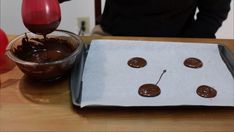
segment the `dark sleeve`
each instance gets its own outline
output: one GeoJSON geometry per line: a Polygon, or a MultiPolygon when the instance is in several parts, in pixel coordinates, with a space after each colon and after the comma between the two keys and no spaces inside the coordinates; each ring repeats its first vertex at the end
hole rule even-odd
{"type": "Polygon", "coordinates": [[[197,3],[198,9],[199,11],[197,15],[197,19],[190,25],[188,26],[183,35],[183,36],[188,37],[207,38],[215,38],[215,34],[219,28],[220,26],[221,28],[222,23],[227,17],[228,13],[230,10],[230,4],[231,0],[198,0],[197,3]]]}
{"type": "Polygon", "coordinates": [[[60,4],[61,3],[68,1],[71,1],[69,0],[58,0],[60,4]]]}

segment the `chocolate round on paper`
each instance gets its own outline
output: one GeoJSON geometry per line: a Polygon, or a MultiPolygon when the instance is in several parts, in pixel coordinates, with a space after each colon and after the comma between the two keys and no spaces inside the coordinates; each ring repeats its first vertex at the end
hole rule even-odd
{"type": "Polygon", "coordinates": [[[209,86],[203,85],[202,85],[198,87],[196,91],[197,94],[202,97],[207,98],[212,98],[216,96],[217,95],[217,91],[213,88],[209,86]]]}
{"type": "Polygon", "coordinates": [[[188,58],[184,61],[184,65],[190,68],[201,68],[203,65],[202,61],[197,58],[194,58],[190,57],[192,58],[188,58]]]}
{"type": "Polygon", "coordinates": [[[128,62],[128,64],[130,67],[137,68],[141,68],[145,66],[146,64],[147,66],[147,62],[144,58],[138,57],[133,57],[135,58],[131,58],[128,62]]]}
{"type": "Polygon", "coordinates": [[[156,85],[154,84],[143,84],[143,86],[142,84],[138,90],[138,94],[144,97],[153,97],[158,96],[161,92],[160,88],[156,85]]]}

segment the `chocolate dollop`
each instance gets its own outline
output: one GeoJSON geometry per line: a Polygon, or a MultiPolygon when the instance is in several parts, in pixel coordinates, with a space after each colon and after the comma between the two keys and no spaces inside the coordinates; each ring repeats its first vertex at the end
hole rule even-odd
{"type": "Polygon", "coordinates": [[[207,98],[212,98],[216,96],[217,95],[217,91],[213,88],[209,86],[205,85],[202,85],[198,87],[196,91],[197,94],[202,97],[207,98]]]}
{"type": "Polygon", "coordinates": [[[158,96],[161,92],[160,88],[156,85],[154,84],[144,84],[142,85],[141,85],[138,91],[138,94],[144,97],[153,97],[158,96]]]}
{"type": "Polygon", "coordinates": [[[147,65],[147,61],[143,58],[137,57],[133,57],[135,58],[131,58],[128,62],[128,64],[130,67],[137,68],[141,68],[147,65]]]}
{"type": "Polygon", "coordinates": [[[201,68],[203,65],[202,61],[197,58],[194,58],[190,57],[192,58],[188,58],[184,61],[184,65],[190,68],[201,68]]]}

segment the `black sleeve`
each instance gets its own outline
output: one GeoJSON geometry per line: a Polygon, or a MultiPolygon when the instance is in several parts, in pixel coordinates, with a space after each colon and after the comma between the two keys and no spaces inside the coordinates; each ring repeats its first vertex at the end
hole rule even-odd
{"type": "Polygon", "coordinates": [[[61,3],[68,1],[71,1],[69,0],[58,0],[60,4],[61,3]]]}
{"type": "Polygon", "coordinates": [[[199,11],[197,15],[197,19],[190,25],[188,27],[185,31],[183,35],[183,36],[188,37],[207,38],[215,38],[215,34],[219,28],[222,24],[222,23],[227,17],[228,13],[230,10],[230,4],[231,0],[198,0],[197,3],[198,9],[199,11]]]}

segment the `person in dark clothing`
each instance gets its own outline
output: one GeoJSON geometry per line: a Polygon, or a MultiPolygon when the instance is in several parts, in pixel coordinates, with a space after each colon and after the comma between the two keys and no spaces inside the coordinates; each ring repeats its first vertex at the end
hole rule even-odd
{"type": "Polygon", "coordinates": [[[100,26],[101,30],[107,34],[118,36],[144,36],[167,37],[185,37],[208,38],[215,38],[215,34],[221,26],[223,21],[227,18],[228,13],[230,10],[230,6],[231,0],[106,0],[104,11],[101,18],[100,22],[100,26]],[[197,8],[198,10],[197,16],[196,13],[197,8]]]}
{"type": "Polygon", "coordinates": [[[61,3],[68,1],[71,1],[69,0],[58,0],[60,4],[61,3]]]}

